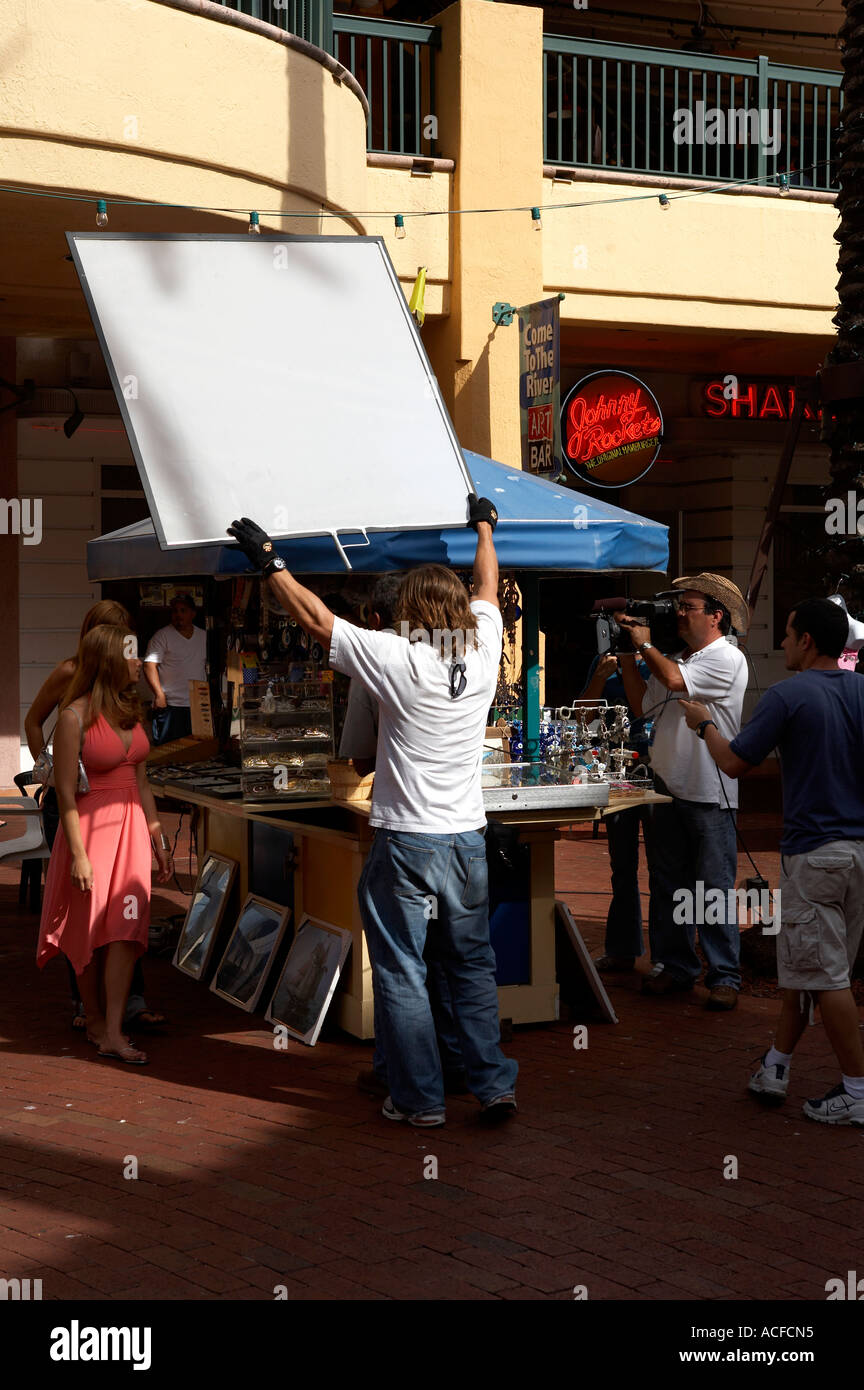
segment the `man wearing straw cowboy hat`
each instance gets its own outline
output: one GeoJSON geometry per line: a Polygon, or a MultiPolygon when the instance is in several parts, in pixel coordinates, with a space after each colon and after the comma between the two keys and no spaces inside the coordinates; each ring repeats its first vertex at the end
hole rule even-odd
{"type": "Polygon", "coordinates": [[[736,812],[738,803],[737,783],[720,772],[704,744],[704,728],[694,741],[679,703],[681,697],[702,702],[725,737],[732,739],[739,732],[748,672],[743,654],[725,638],[731,627],[744,635],[750,622],[747,606],[737,586],[721,575],[702,573],[673,580],[673,589],[679,590],[678,633],[683,650],[668,658],[650,642],[650,630],[634,618],[620,617],[620,625],[629,629],[634,647],[652,671],[647,685],[637,673],[635,660],[622,663],[625,685],[632,708],[654,713],[655,731],[651,757],[657,790],[672,796],[672,802],[657,805],[645,833],[651,894],[650,931],[653,969],[643,983],[643,993],[656,996],[691,990],[702,971],[695,948],[696,928],[708,965],[705,982],[709,990],[708,1009],[733,1010],[740,987],[739,926],[708,892],[719,889],[725,906],[737,874],[736,812]]]}

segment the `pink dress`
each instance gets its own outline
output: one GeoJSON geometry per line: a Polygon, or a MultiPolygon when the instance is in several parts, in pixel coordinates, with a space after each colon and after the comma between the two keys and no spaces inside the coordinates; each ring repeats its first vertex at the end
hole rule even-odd
{"type": "Polygon", "coordinates": [[[82,755],[91,790],[76,798],[84,846],[93,869],[94,881],[91,892],[82,892],[71,881],[71,855],[62,826],[58,829],[48,869],[36,961],[40,968],[58,952],[66,955],[78,975],[84,971],[96,949],[115,941],[133,941],[142,953],[146,950],[149,932],[152,853],[146,819],[136,780],[136,766],[147,758],[150,744],[140,724],[135,726],[128,754],[118,734],[102,714],[85,734],[82,755]]]}

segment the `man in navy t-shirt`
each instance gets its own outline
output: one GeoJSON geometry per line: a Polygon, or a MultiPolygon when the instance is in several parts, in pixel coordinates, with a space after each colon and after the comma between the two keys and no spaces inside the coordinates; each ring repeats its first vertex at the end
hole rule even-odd
{"type": "Polygon", "coordinates": [[[785,993],[775,1041],[748,1085],[763,1102],[778,1104],[785,1098],[792,1053],[808,1022],[807,996],[819,1003],[824,1027],[841,1068],[841,1083],[822,1098],[805,1102],[804,1113],[822,1123],[864,1126],[864,1053],[850,977],[864,929],[864,680],[857,674],[839,669],[837,661],[848,639],[848,617],[840,607],[823,598],[804,600],[790,613],[783,643],[787,669],[799,673],[765,692],[748,724],[730,742],[721,736],[703,704],[681,700],[688,726],[704,739],[713,759],[728,777],[745,776],[776,747],[781,761],[784,805],[778,947],[778,982],[785,993]]]}

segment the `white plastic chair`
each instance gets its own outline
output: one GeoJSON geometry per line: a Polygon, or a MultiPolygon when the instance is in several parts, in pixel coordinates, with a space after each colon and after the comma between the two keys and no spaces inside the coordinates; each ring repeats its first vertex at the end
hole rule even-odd
{"type": "MultiPolygon", "coordinates": [[[[0,820],[7,823],[12,817],[24,819],[23,833],[12,839],[0,841],[0,864],[12,864],[32,860],[41,860],[49,858],[51,852],[45,839],[40,806],[34,798],[25,795],[20,797],[0,797],[0,820]]],[[[31,909],[39,911],[39,880],[35,879],[35,893],[31,883],[31,909]]]]}

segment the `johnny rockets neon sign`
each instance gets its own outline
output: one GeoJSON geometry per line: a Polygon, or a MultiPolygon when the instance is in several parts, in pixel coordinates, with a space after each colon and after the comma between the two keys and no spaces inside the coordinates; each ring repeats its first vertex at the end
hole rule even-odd
{"type": "Polygon", "coordinates": [[[662,442],[663,420],[656,398],[643,382],[628,373],[610,370],[590,374],[576,384],[567,395],[562,408],[562,446],[566,462],[577,476],[598,486],[623,487],[644,475],[656,460],[662,442]]]}
{"type": "MultiPolygon", "coordinates": [[[[746,382],[739,379],[735,387],[736,394],[731,393],[728,376],[725,380],[711,380],[703,386],[703,408],[706,415],[715,418],[737,418],[779,420],[788,420],[795,409],[796,393],[794,385],[780,382],[746,382]]],[[[804,408],[804,419],[816,419],[809,402],[804,408]]]]}

